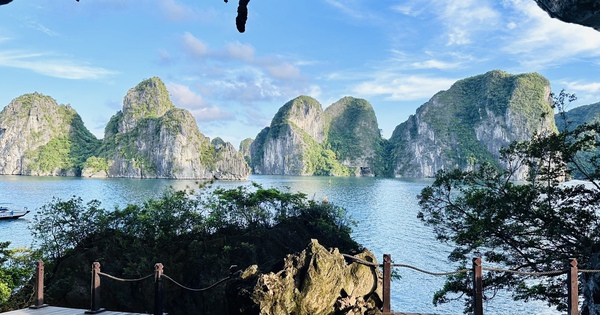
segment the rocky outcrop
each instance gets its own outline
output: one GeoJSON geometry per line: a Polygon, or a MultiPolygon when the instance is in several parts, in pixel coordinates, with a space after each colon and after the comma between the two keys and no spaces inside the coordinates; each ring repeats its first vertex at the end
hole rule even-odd
{"type": "MultiPolygon", "coordinates": [[[[256,314],[264,315],[297,314],[327,315],[334,314],[381,314],[379,308],[382,304],[382,277],[378,268],[359,263],[353,260],[348,262],[336,248],[328,250],[319,244],[316,240],[312,240],[306,249],[299,253],[287,256],[284,260],[281,270],[261,275],[256,265],[251,266],[238,274],[238,278],[231,282],[227,287],[230,309],[230,314],[256,314]]],[[[364,261],[377,264],[376,257],[366,249],[364,252],[355,256],[364,261]]]]}
{"type": "Polygon", "coordinates": [[[259,174],[286,175],[342,175],[348,171],[335,160],[335,154],[330,150],[325,149],[323,145],[325,138],[325,120],[323,111],[319,102],[309,96],[301,96],[283,105],[273,119],[270,126],[262,130],[251,145],[250,152],[252,159],[251,167],[254,173],[259,174]]]}
{"type": "Polygon", "coordinates": [[[80,174],[83,162],[94,153],[100,142],[85,127],[80,117],[70,105],[58,105],[54,99],[36,92],[32,94],[26,94],[15,99],[0,112],[0,174],[6,175],[75,176],[80,174]]]}
{"type": "MultiPolygon", "coordinates": [[[[485,74],[458,81],[447,91],[439,92],[417,110],[408,120],[397,127],[389,141],[393,147],[395,177],[433,177],[438,170],[457,168],[468,170],[481,163],[486,162],[499,166],[499,150],[514,141],[530,139],[535,132],[556,132],[553,113],[550,103],[550,85],[548,80],[537,74],[510,75],[501,71],[492,71],[485,74]]],[[[519,173],[517,177],[525,176],[519,173]]]]}
{"type": "Polygon", "coordinates": [[[600,31],[600,3],[596,0],[535,0],[539,7],[548,13],[552,17],[565,22],[579,24],[585,26],[591,27],[599,31],[600,31]]]}
{"type": "Polygon", "coordinates": [[[245,179],[249,174],[249,169],[244,159],[231,145],[218,140],[214,146],[208,138],[201,134],[193,117],[187,110],[175,108],[169,98],[168,92],[161,80],[155,77],[142,82],[128,92],[124,99],[123,110],[113,116],[106,127],[103,150],[99,155],[107,160],[109,177],[187,179],[245,179]]]}
{"type": "Polygon", "coordinates": [[[381,175],[383,160],[379,154],[382,142],[375,114],[370,104],[365,100],[346,97],[333,104],[324,111],[318,101],[306,96],[301,96],[285,104],[274,117],[270,126],[260,132],[250,147],[251,165],[254,173],[259,174],[289,175],[368,176],[381,175]]]}
{"type": "Polygon", "coordinates": [[[383,157],[380,156],[382,139],[375,113],[372,107],[366,100],[349,97],[345,97],[334,103],[325,110],[328,124],[327,141],[327,146],[336,153],[337,160],[350,169],[355,176],[374,176],[377,169],[378,175],[382,175],[380,171],[383,157]]]}
{"type": "Polygon", "coordinates": [[[238,150],[242,155],[248,164],[250,165],[251,161],[251,153],[250,149],[252,144],[254,140],[250,138],[243,139],[240,143],[238,150]]]}

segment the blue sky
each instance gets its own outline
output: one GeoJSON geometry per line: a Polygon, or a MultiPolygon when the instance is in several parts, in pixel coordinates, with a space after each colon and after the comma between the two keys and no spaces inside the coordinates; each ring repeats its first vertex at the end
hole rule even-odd
{"type": "Polygon", "coordinates": [[[555,92],[564,89],[579,96],[576,106],[600,101],[600,31],[552,19],[531,0],[405,0],[401,1],[345,0],[306,0],[302,1],[252,0],[249,5],[249,15],[245,34],[238,33],[235,26],[237,1],[207,0],[32,0],[14,0],[10,5],[0,6],[0,107],[7,106],[15,97],[36,91],[51,96],[60,104],[70,104],[82,117],[87,128],[102,139],[105,123],[120,109],[127,90],[147,78],[158,76],[165,82],[175,106],[187,109],[194,115],[202,133],[211,138],[220,137],[236,146],[245,138],[253,138],[265,127],[283,104],[300,95],[308,95],[317,99],[325,108],[345,96],[364,98],[373,105],[384,137],[389,138],[394,128],[437,92],[448,88],[457,80],[499,68],[512,74],[538,72],[549,79],[555,92]]]}

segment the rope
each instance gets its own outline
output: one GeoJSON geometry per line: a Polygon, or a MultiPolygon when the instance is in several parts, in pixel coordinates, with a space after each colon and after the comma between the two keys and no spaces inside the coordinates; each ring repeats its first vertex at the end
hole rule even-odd
{"type": "Polygon", "coordinates": [[[563,274],[567,273],[567,270],[561,270],[542,272],[524,272],[520,271],[495,268],[482,267],[482,270],[490,271],[494,271],[511,273],[520,275],[533,276],[550,276],[563,274]]]}
{"type": "Polygon", "coordinates": [[[585,273],[600,273],[600,270],[591,270],[583,269],[579,269],[578,272],[585,273]]]}
{"type": "Polygon", "coordinates": [[[411,269],[427,274],[435,276],[445,276],[458,274],[468,272],[472,270],[470,269],[462,269],[450,272],[436,273],[417,268],[413,266],[402,264],[393,264],[390,266],[395,267],[402,267],[411,269]]]}
{"type": "Polygon", "coordinates": [[[187,287],[179,283],[170,277],[164,274],[161,276],[164,277],[172,282],[178,286],[182,288],[190,291],[199,292],[206,291],[222,283],[231,278],[231,276],[229,276],[220,280],[213,284],[205,288],[196,289],[187,287]]]}
{"type": "Polygon", "coordinates": [[[347,258],[352,259],[356,262],[361,264],[373,267],[381,267],[382,265],[383,264],[378,264],[366,261],[357,257],[350,255],[346,254],[342,254],[343,256],[347,258]]]}
{"type": "Polygon", "coordinates": [[[154,274],[151,274],[147,276],[141,278],[135,279],[125,279],[116,277],[105,273],[99,272],[98,275],[101,275],[109,278],[115,280],[123,282],[132,282],[141,281],[149,278],[154,276],[154,274]]]}

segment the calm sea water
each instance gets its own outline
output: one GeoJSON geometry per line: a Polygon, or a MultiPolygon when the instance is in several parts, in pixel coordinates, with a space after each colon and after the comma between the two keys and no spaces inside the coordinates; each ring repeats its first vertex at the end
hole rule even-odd
{"type": "MultiPolygon", "coordinates": [[[[287,188],[292,192],[302,192],[316,200],[328,200],[347,209],[349,216],[359,224],[353,229],[353,238],[374,253],[380,261],[384,253],[391,253],[394,263],[407,264],[435,272],[453,271],[455,267],[445,259],[452,248],[436,241],[430,228],[423,225],[416,217],[419,209],[416,197],[423,187],[432,182],[427,180],[358,178],[266,176],[251,176],[247,182],[216,182],[219,187],[231,188],[256,182],[266,187],[287,188]]],[[[28,227],[33,216],[41,206],[52,201],[53,197],[65,199],[75,196],[82,197],[85,202],[95,199],[100,200],[106,209],[133,203],[139,203],[146,199],[160,197],[163,190],[170,186],[179,189],[198,187],[196,181],[172,180],[99,179],[51,177],[0,176],[0,202],[9,202],[16,208],[26,207],[33,212],[21,219],[13,221],[0,221],[0,241],[11,241],[13,246],[31,246],[32,240],[28,227]]],[[[463,306],[461,301],[434,307],[431,301],[435,291],[442,287],[445,278],[431,276],[408,269],[398,269],[402,278],[392,282],[392,310],[419,313],[462,314],[463,306]]],[[[511,301],[509,293],[505,293],[484,305],[484,314],[560,314],[539,302],[524,303],[511,301]]]]}

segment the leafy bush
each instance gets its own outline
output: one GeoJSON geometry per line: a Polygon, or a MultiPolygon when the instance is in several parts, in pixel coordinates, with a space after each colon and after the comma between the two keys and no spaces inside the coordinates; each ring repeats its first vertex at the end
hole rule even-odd
{"type": "MultiPolygon", "coordinates": [[[[228,267],[235,264],[243,268],[253,264],[259,265],[261,270],[270,271],[286,254],[301,251],[312,238],[317,238],[321,244],[347,251],[359,247],[349,236],[351,223],[345,214],[345,210],[330,203],[307,200],[304,194],[287,192],[254,184],[230,189],[216,188],[209,185],[196,191],[167,189],[161,198],[148,200],[140,204],[109,210],[102,209],[98,201],[83,202],[81,198],[75,196],[68,200],[54,199],[50,204],[43,206],[34,218],[33,233],[41,250],[49,260],[48,269],[51,280],[47,282],[46,300],[54,305],[86,308],[90,297],[83,294],[76,300],[77,292],[87,292],[89,285],[89,267],[92,261],[100,261],[104,272],[126,278],[138,278],[149,274],[154,263],[164,263],[166,274],[192,288],[204,287],[227,275],[228,267]]],[[[223,314],[228,312],[223,286],[202,294],[201,298],[176,286],[166,287],[165,306],[171,314],[223,314]]],[[[128,286],[111,285],[111,290],[103,291],[103,307],[135,312],[148,312],[147,305],[152,305],[152,286],[140,284],[128,286]]]]}

